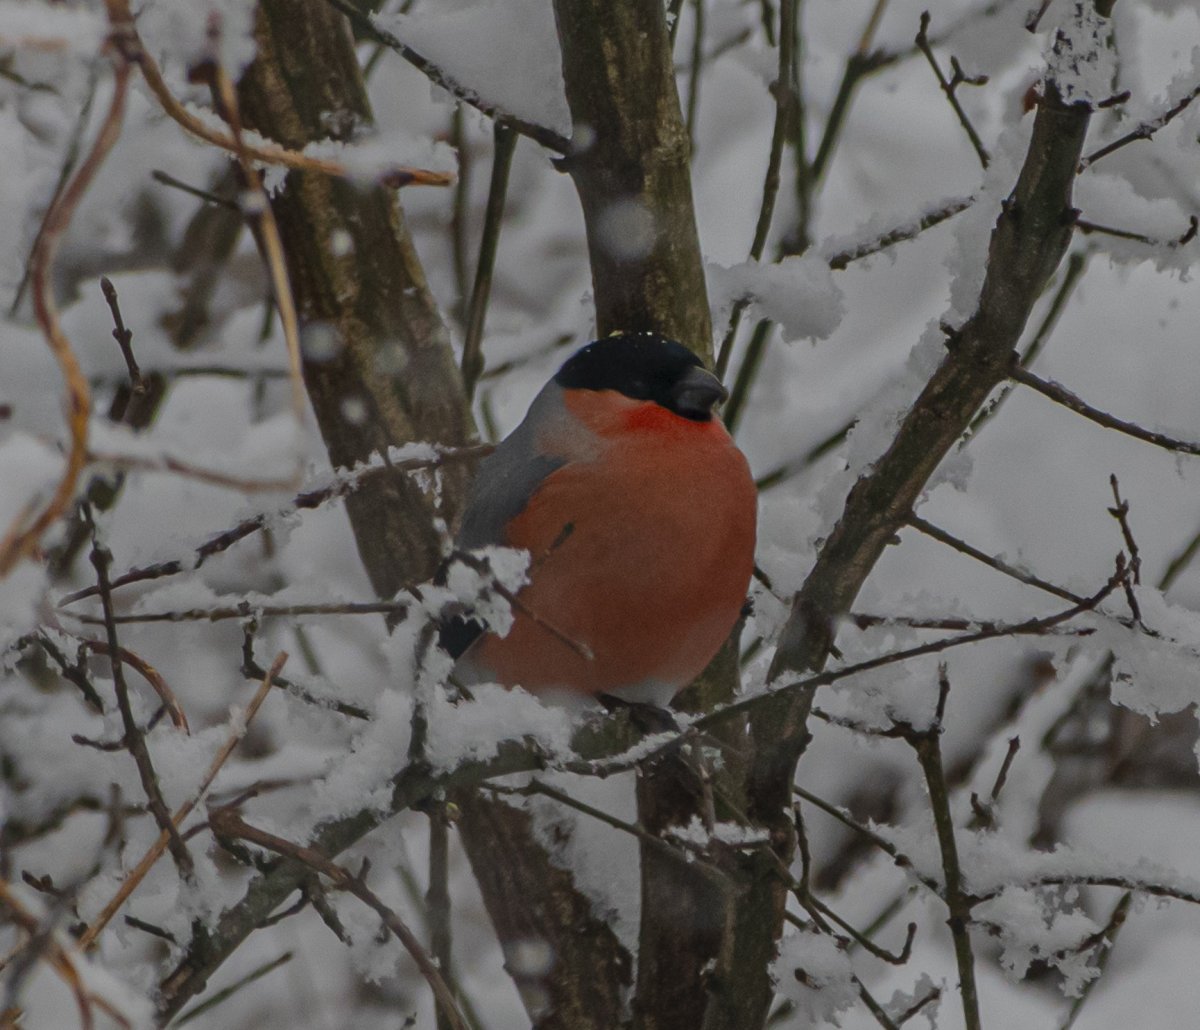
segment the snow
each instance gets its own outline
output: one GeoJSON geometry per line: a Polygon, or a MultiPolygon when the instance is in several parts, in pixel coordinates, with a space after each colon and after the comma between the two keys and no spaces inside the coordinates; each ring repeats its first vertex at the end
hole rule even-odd
{"type": "Polygon", "coordinates": [[[521,119],[550,128],[564,136],[571,135],[571,121],[563,87],[553,7],[550,0],[461,0],[456,3],[421,9],[412,14],[376,15],[372,21],[410,46],[468,92],[521,119]]]}
{"type": "Polygon", "coordinates": [[[838,1014],[857,1003],[857,988],[853,981],[853,968],[848,957],[831,938],[812,931],[801,930],[787,935],[781,941],[774,968],[777,989],[782,996],[795,1005],[798,1025],[842,1024],[838,1014]]]}
{"type": "Polygon", "coordinates": [[[1063,101],[1068,104],[1083,103],[1094,105],[1113,95],[1113,85],[1116,80],[1116,53],[1107,19],[1103,18],[1090,0],[1073,0],[1068,17],[1057,29],[1046,53],[1047,80],[1055,84],[1063,101]]]}
{"type": "MultiPolygon", "coordinates": [[[[755,586],[742,691],[762,691],[778,632],[853,484],[885,454],[899,420],[946,353],[942,322],[958,327],[976,310],[992,230],[1024,159],[1033,117],[1021,110],[1029,86],[1049,76],[1071,100],[1092,103],[1129,88],[1129,100],[1094,112],[1086,153],[1161,117],[1200,82],[1200,9],[1177,0],[1115,6],[1120,78],[1091,4],[1054,0],[1035,35],[1022,26],[1032,4],[950,0],[932,12],[939,59],[991,79],[959,94],[994,159],[984,172],[923,60],[908,55],[923,3],[891,0],[871,44],[902,56],[860,84],[811,212],[809,252],[777,264],[747,262],[775,112],[776,51],[765,42],[758,5],[707,3],[706,52],[691,172],[716,332],[739,297],[751,300],[729,370],[736,378],[754,320],[777,320],[735,436],[759,475],[786,464],[789,476],[761,494],[758,561],[773,587],[755,586]],[[833,273],[829,258],[967,197],[973,203],[947,222],[833,273]],[[852,434],[818,457],[812,449],[853,420],[852,434]]],[[[1019,388],[922,491],[917,512],[982,550],[1086,596],[1106,582],[1122,542],[1107,477],[1118,474],[1142,557],[1138,628],[1121,591],[1070,626],[1090,634],[999,640],[945,652],[951,686],[942,741],[966,884],[984,894],[973,931],[985,1026],[1059,1026],[1075,992],[1096,974],[1089,940],[1129,886],[1200,891],[1200,815],[1195,800],[1199,576],[1190,566],[1163,592],[1153,587],[1198,529],[1200,474],[1195,462],[1111,433],[1019,388]],[[998,799],[990,798],[1013,738],[1021,741],[998,799]],[[1048,961],[1054,990],[1020,977],[1048,961]],[[991,826],[975,828],[971,794],[988,807],[991,826]]],[[[385,466],[378,453],[354,469],[333,469],[315,423],[295,424],[278,321],[263,324],[267,276],[246,232],[217,272],[206,327],[186,350],[163,327],[204,272],[175,263],[204,249],[186,231],[203,204],[151,178],[152,169],[225,193],[229,160],[167,120],[135,75],[124,133],[64,237],[54,283],[67,337],[95,391],[90,446],[113,460],[84,472],[125,477],[116,506],[97,510],[100,537],[115,551],[114,571],[174,558],[185,572],[114,592],[118,613],[370,600],[372,594],[343,500],[296,512],[293,494],[353,482],[385,466]],[[136,434],[105,415],[126,373],[98,275],[113,279],[143,372],[166,375],[170,389],[152,425],[136,434]],[[251,481],[290,480],[288,488],[261,492],[202,482],[165,468],[168,459],[251,481]],[[259,513],[265,527],[195,568],[197,545],[259,513]]],[[[452,704],[441,684],[453,663],[427,646],[429,625],[454,604],[476,604],[499,630],[511,613],[492,580],[520,589],[528,556],[492,548],[482,572],[452,561],[391,633],[378,616],[262,617],[253,644],[258,663],[286,649],[293,692],[273,691],[213,786],[213,804],[247,791],[246,820],[301,842],[325,819],[390,809],[393,778],[408,765],[415,704],[428,721],[423,758],[438,775],[497,756],[511,741],[541,750],[548,768],[500,781],[519,788],[534,778],[629,823],[636,819],[631,776],[583,777],[557,771],[585,712],[486,684],[452,704]],[[368,719],[340,715],[333,701],[360,707],[368,719]]],[[[73,664],[81,641],[104,633],[55,609],[56,598],[94,582],[85,551],[56,582],[31,560],[0,581],[0,798],[13,889],[38,913],[40,897],[20,885],[23,870],[78,888],[79,917],[93,917],[157,834],[131,757],[74,744],[73,735],[111,743],[123,734],[107,660],[92,655],[82,666],[106,709],[97,714],[38,648],[7,649],[36,629],[73,664]],[[114,788],[127,808],[119,824],[109,817],[114,788]]],[[[86,150],[112,97],[101,5],[0,1],[0,401],[0,536],[18,514],[44,503],[61,473],[65,428],[62,378],[25,301],[7,313],[45,208],[76,134],[86,150]],[[12,47],[12,36],[62,39],[53,52],[12,47]]],[[[1089,261],[1034,369],[1122,417],[1195,440],[1200,297],[1188,278],[1198,249],[1090,233],[1072,243],[1089,261]]],[[[909,919],[920,924],[910,962],[896,969],[824,935],[788,928],[773,970],[781,995],[798,1006],[780,1026],[874,1027],[851,972],[894,1017],[936,988],[943,996],[908,1025],[963,1025],[945,907],[909,873],[806,802],[805,824],[819,896],[859,929],[896,905],[875,940],[898,949],[909,919]]],[[[489,371],[476,398],[482,437],[503,436],[567,354],[595,331],[579,197],[533,142],[517,148],[483,348],[489,371]]],[[[289,951],[295,957],[195,1022],[201,1028],[433,1025],[428,991],[397,944],[377,941],[378,920],[351,897],[331,896],[355,943],[347,951],[310,910],[257,933],[212,979],[212,992],[289,951]]],[[[489,188],[492,123],[467,109],[461,151],[451,151],[448,95],[390,52],[368,80],[378,129],[309,149],[353,166],[356,188],[385,165],[405,162],[461,172],[461,190],[401,190],[396,198],[453,338],[461,338],[451,225],[463,218],[468,292],[489,188]]],[[[378,18],[480,100],[570,136],[551,0],[446,0],[378,18]]],[[[907,528],[875,567],[852,609],[894,619],[866,630],[840,619],[834,668],[943,636],[903,625],[905,616],[1020,621],[1061,604],[907,528]]],[[[160,671],[190,717],[191,739],[160,719],[145,738],[170,806],[190,796],[257,684],[242,675],[242,621],[120,625],[120,642],[160,671]]],[[[1198,907],[1139,896],[1076,1025],[1083,1030],[1174,1030],[1195,1021],[1198,907]]],[[[944,875],[920,769],[909,745],[813,719],[800,782],[897,846],[935,883],[944,875]]],[[[1077,177],[1073,202],[1085,220],[1159,241],[1179,241],[1194,213],[1199,100],[1152,137],[1121,148],[1077,177]]],[[[632,952],[642,912],[635,837],[537,796],[520,799],[557,862],[632,952]]],[[[222,58],[234,72],[253,56],[249,0],[154,0],[139,7],[139,27],[181,101],[219,125],[186,69],[210,49],[209,16],[220,14],[222,58]]],[[[239,898],[251,876],[201,831],[188,841],[199,867],[188,886],[165,857],[124,910],[185,938],[239,898]]],[[[496,1030],[529,1026],[463,853],[451,846],[456,980],[496,1030]]],[[[937,655],[851,677],[817,693],[815,706],[836,719],[887,731],[896,720],[927,726],[937,695],[937,655]]],[[[395,814],[342,857],[349,869],[371,859],[370,885],[423,937],[429,827],[422,812],[395,814]]],[[[811,153],[871,4],[802,4],[804,128],[811,153]]],[[[117,918],[83,968],[89,983],[141,1026],[173,950],[117,918]]],[[[30,1028],[76,1025],[74,1000],[43,963],[19,987],[30,1028]]],[[[645,249],[644,209],[633,196],[609,213],[609,243],[631,258],[645,249]]],[[[671,840],[717,849],[757,842],[757,831],[722,821],[679,827],[671,840]]],[[[797,218],[793,153],[786,155],[768,256],[797,218]]],[[[302,337],[307,360],[343,358],[341,328],[309,320],[302,337]]],[[[525,941],[506,960],[536,975],[555,959],[542,942],[525,941]]],[[[685,3],[675,55],[685,97],[695,9],[685,3]]],[[[381,340],[376,371],[408,381],[401,346],[381,340]]],[[[438,461],[438,440],[390,449],[391,462],[438,461]]],[[[160,703],[131,669],[133,710],[144,725],[160,703]]],[[[349,234],[330,238],[331,260],[359,259],[349,234]]],[[[620,761],[646,757],[673,737],[648,737],[620,761]]],[[[1047,312],[1061,272],[1036,307],[1024,345],[1047,312]]],[[[362,404],[347,397],[341,415],[356,424],[362,404]]],[[[95,597],[66,610],[97,615],[95,597]]],[[[436,492],[437,472],[413,477],[436,492]]]]}
{"type": "Polygon", "coordinates": [[[730,310],[738,300],[749,300],[751,312],[759,317],[770,318],[780,324],[785,339],[791,341],[801,339],[819,340],[827,338],[837,329],[844,313],[843,297],[825,260],[815,255],[806,257],[790,257],[776,263],[746,262],[728,267],[709,265],[707,272],[715,322],[719,325],[727,319],[730,310]]]}

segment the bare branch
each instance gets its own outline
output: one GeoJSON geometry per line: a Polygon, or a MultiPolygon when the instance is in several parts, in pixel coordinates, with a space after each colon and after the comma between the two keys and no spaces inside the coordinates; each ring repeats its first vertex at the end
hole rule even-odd
{"type": "Polygon", "coordinates": [[[517,141],[516,131],[501,121],[494,125],[493,167],[474,283],[467,314],[467,325],[461,361],[461,368],[468,397],[473,396],[476,385],[485,366],[481,350],[484,326],[507,196],[509,174],[517,141]]]}
{"type": "Polygon", "coordinates": [[[1126,134],[1094,151],[1079,162],[1080,173],[1105,157],[1135,141],[1151,138],[1158,130],[1164,127],[1185,110],[1200,94],[1200,85],[1197,85],[1163,113],[1152,119],[1143,122],[1126,134]]]}
{"type": "MultiPolygon", "coordinates": [[[[147,801],[147,806],[163,833],[180,873],[185,879],[191,877],[194,866],[193,860],[170,817],[142,731],[138,726],[132,710],[128,689],[123,672],[123,650],[118,641],[108,574],[112,554],[98,543],[94,522],[92,526],[93,542],[90,558],[96,573],[103,613],[102,622],[106,630],[107,648],[118,706],[124,730],[122,743],[134,759],[147,801]]],[[[91,519],[91,512],[85,508],[85,518],[91,519]]]]}
{"type": "Polygon", "coordinates": [[[957,97],[957,88],[963,84],[981,86],[987,83],[987,76],[967,77],[955,57],[951,57],[953,76],[947,80],[938,63],[928,39],[928,31],[930,16],[927,11],[922,13],[920,20],[920,27],[915,41],[917,46],[925,56],[955,114],[966,133],[984,169],[990,164],[990,157],[979,136],[957,97]]]}
{"type": "Polygon", "coordinates": [[[983,552],[915,514],[910,514],[907,521],[910,526],[925,535],[993,569],[1010,578],[1076,604],[1083,602],[1084,598],[1073,592],[1057,586],[1031,573],[1005,562],[1001,559],[983,552]]]}
{"type": "Polygon", "coordinates": [[[335,886],[352,894],[377,913],[387,928],[403,945],[434,992],[439,1008],[453,1030],[467,1030],[467,1026],[450,990],[437,967],[415,936],[394,911],[384,904],[367,886],[362,876],[355,876],[314,848],[298,845],[248,824],[232,809],[226,808],[212,811],[209,822],[218,835],[242,839],[299,862],[331,880],[335,886]]]}
{"type": "Polygon", "coordinates": [[[446,90],[459,100],[470,105],[495,120],[502,121],[547,149],[560,154],[568,154],[572,142],[550,128],[518,118],[485,100],[473,90],[459,83],[434,63],[379,24],[376,19],[367,15],[350,0],[327,0],[330,4],[347,18],[357,31],[394,51],[423,73],[436,85],[446,90]]]}
{"type": "Polygon", "coordinates": [[[51,284],[54,261],[58,246],[91,182],[119,137],[124,118],[130,73],[128,62],[119,52],[113,51],[114,85],[109,108],[92,147],[75,174],[56,199],[45,217],[30,263],[30,282],[36,318],[62,374],[67,390],[69,446],[63,473],[49,502],[25,525],[28,512],[23,511],[0,539],[0,577],[7,575],[17,563],[33,551],[45,530],[59,518],[71,502],[79,475],[86,461],[87,437],[91,403],[89,386],[61,326],[51,284]]]}
{"type": "MultiPolygon", "coordinates": [[[[179,827],[206,795],[217,774],[248,730],[250,724],[273,686],[274,678],[282,669],[287,660],[287,652],[280,652],[245,710],[234,720],[230,735],[211,763],[194,795],[182,804],[170,818],[172,831],[177,835],[179,827]]],[[[78,946],[85,952],[97,942],[100,933],[144,878],[166,849],[173,833],[165,829],[136,866],[130,871],[114,896],[104,907],[80,937],[78,946]]]]}
{"type": "Polygon", "coordinates": [[[1041,378],[1024,368],[1013,366],[1008,373],[1010,378],[1103,427],[1155,445],[1169,451],[1196,456],[1200,454],[1200,444],[1181,440],[1150,430],[1108,414],[1090,405],[1060,384],[1041,378]]]}

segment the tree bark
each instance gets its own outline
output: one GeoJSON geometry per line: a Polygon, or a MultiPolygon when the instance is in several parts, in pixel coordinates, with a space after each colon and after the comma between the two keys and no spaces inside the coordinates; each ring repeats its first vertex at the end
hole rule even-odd
{"type": "MultiPolygon", "coordinates": [[[[393,192],[310,172],[292,171],[272,202],[286,254],[289,275],[303,327],[305,384],[333,465],[349,467],[390,446],[421,439],[459,445],[473,437],[474,427],[449,340],[393,192]]],[[[240,83],[239,97],[245,122],[295,149],[325,137],[348,141],[370,130],[373,118],[346,19],[320,0],[264,0],[258,11],[258,55],[240,83]]],[[[359,551],[377,594],[389,598],[404,584],[430,577],[440,558],[431,500],[409,475],[375,477],[346,500],[359,551]]],[[[461,466],[443,469],[443,503],[451,514],[460,508],[470,471],[461,466]]]]}

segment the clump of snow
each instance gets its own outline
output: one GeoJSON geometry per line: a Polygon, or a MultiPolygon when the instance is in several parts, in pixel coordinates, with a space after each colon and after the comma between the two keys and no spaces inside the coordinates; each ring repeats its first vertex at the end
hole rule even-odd
{"type": "Polygon", "coordinates": [[[726,267],[710,263],[706,270],[715,323],[724,322],[735,303],[741,300],[749,300],[752,309],[759,315],[777,321],[786,340],[809,339],[825,339],[835,331],[845,313],[842,291],[836,284],[826,259],[816,254],[786,258],[776,263],[749,261],[726,267]]]}
{"type": "Polygon", "coordinates": [[[427,759],[435,770],[451,770],[464,761],[482,761],[493,757],[503,742],[522,739],[537,743],[548,756],[569,754],[572,725],[570,713],[561,707],[544,703],[537,697],[521,689],[509,689],[493,684],[472,685],[471,692],[474,700],[457,704],[448,703],[439,695],[428,709],[427,759]]]}
{"type": "Polygon", "coordinates": [[[710,831],[695,814],[686,826],[675,826],[669,829],[669,836],[681,842],[703,847],[715,842],[736,848],[752,846],[763,843],[770,837],[767,831],[738,823],[724,822],[716,822],[710,831]]]}
{"type": "Polygon", "coordinates": [[[386,691],[379,696],[373,721],[354,739],[349,753],[334,760],[325,776],[313,784],[310,817],[313,823],[365,810],[386,811],[391,801],[391,780],[405,765],[411,734],[412,700],[409,695],[396,691],[386,691]]]}
{"type": "Polygon", "coordinates": [[[1159,271],[1175,269],[1185,273],[1195,261],[1200,249],[1193,245],[1178,245],[1179,241],[1189,229],[1189,214],[1176,199],[1168,198],[1146,198],[1138,193],[1127,177],[1091,171],[1077,179],[1073,203],[1081,210],[1083,220],[1099,223],[1122,232],[1135,233],[1150,241],[1123,238],[1106,233],[1089,233],[1089,242],[1116,262],[1126,264],[1151,260],[1159,271]]]}
{"type": "Polygon", "coordinates": [[[452,562],[447,575],[447,587],[452,597],[478,616],[496,635],[505,636],[512,627],[513,617],[509,603],[496,588],[497,584],[513,594],[528,581],[529,551],[499,547],[486,547],[474,553],[483,563],[482,568],[476,569],[460,561],[452,562]]]}
{"type": "Polygon", "coordinates": [[[470,94],[511,115],[547,127],[564,136],[571,134],[571,120],[563,84],[554,11],[550,0],[472,0],[448,10],[442,4],[419,8],[411,14],[377,15],[372,19],[379,28],[393,34],[428,60],[470,94]]]}
{"type": "Polygon", "coordinates": [[[800,1025],[816,1026],[830,1024],[841,1025],[839,1015],[858,1003],[858,989],[849,957],[838,946],[834,939],[811,930],[801,930],[783,937],[773,968],[779,994],[794,1004],[800,1025]]]}
{"type": "Polygon", "coordinates": [[[352,179],[366,185],[372,184],[388,171],[398,165],[413,166],[432,171],[455,173],[457,165],[456,154],[447,143],[396,130],[385,135],[374,135],[349,143],[332,140],[324,140],[309,144],[303,150],[307,156],[336,161],[346,168],[352,179]]]}
{"type": "Polygon", "coordinates": [[[1071,13],[1063,24],[1058,27],[1045,55],[1048,81],[1055,83],[1064,102],[1094,105],[1112,95],[1116,76],[1116,49],[1111,44],[1112,31],[1107,19],[1102,18],[1091,0],[1073,0],[1071,13]]]}
{"type": "Polygon", "coordinates": [[[1147,587],[1135,587],[1138,605],[1148,632],[1097,612],[1085,619],[1096,631],[1088,640],[1088,648],[1107,648],[1113,655],[1112,697],[1114,702],[1153,719],[1158,715],[1176,712],[1200,702],[1200,689],[1197,684],[1197,656],[1200,652],[1200,614],[1168,603],[1161,592],[1147,587]]]}
{"type": "Polygon", "coordinates": [[[1062,987],[1065,994],[1072,997],[1078,996],[1087,984],[1099,974],[1099,970],[1088,962],[1092,949],[1082,947],[1101,927],[1078,909],[1063,910],[1060,895],[1007,886],[996,896],[974,908],[973,917],[997,932],[1002,949],[1001,963],[1007,974],[1015,980],[1022,979],[1035,959],[1045,961],[1057,967],[1064,976],[1062,987]]]}

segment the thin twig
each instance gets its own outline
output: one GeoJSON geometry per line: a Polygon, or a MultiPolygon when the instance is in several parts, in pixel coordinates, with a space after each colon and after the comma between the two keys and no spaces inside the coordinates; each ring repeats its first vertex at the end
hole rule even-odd
{"type": "Polygon", "coordinates": [[[99,70],[103,63],[102,59],[98,58],[91,63],[88,72],[88,80],[85,93],[69,137],[55,186],[30,249],[21,278],[8,311],[10,317],[15,316],[20,306],[32,272],[33,257],[41,245],[47,223],[61,197],[78,160],[84,134],[90,121],[99,79],[99,70]]]}
{"type": "Polygon", "coordinates": [[[835,253],[828,258],[829,267],[836,271],[844,270],[851,263],[879,252],[897,243],[914,239],[927,229],[937,225],[968,209],[975,201],[975,197],[969,196],[951,199],[939,207],[924,213],[917,219],[886,231],[873,239],[835,253]]]}
{"type": "Polygon", "coordinates": [[[891,858],[898,867],[907,871],[936,896],[941,897],[943,892],[941,885],[931,878],[919,873],[911,859],[897,848],[893,843],[871,829],[855,820],[844,811],[798,785],[794,785],[792,789],[796,796],[820,809],[853,831],[859,834],[891,858]]]}
{"type": "Polygon", "coordinates": [[[693,159],[696,151],[696,137],[697,119],[700,85],[704,57],[705,15],[705,0],[692,0],[692,7],[694,12],[692,42],[688,88],[685,110],[685,125],[693,159]]]}
{"type": "MultiPolygon", "coordinates": [[[[274,678],[282,669],[288,658],[286,652],[280,652],[245,710],[232,720],[231,732],[225,743],[214,758],[194,794],[179,807],[170,819],[175,833],[185,820],[206,795],[217,774],[248,730],[249,726],[274,684],[274,678]]],[[[144,878],[163,853],[169,843],[170,833],[163,831],[136,866],[130,871],[116,893],[79,938],[79,948],[85,952],[94,945],[100,933],[144,878]]]]}
{"type": "Polygon", "coordinates": [[[987,76],[968,76],[964,74],[956,58],[951,57],[952,77],[948,80],[940,68],[929,41],[928,32],[931,14],[927,11],[920,16],[920,28],[915,40],[917,46],[925,56],[955,114],[967,135],[984,170],[989,166],[990,157],[971,121],[957,97],[957,88],[963,84],[981,86],[987,83],[987,76]]]}
{"type": "MultiPolygon", "coordinates": [[[[124,732],[122,743],[134,759],[150,811],[165,837],[173,858],[182,876],[191,878],[194,867],[192,857],[171,819],[143,733],[137,724],[131,705],[128,687],[124,677],[123,649],[118,640],[108,573],[111,563],[111,553],[99,543],[94,522],[91,527],[93,540],[90,558],[96,574],[103,614],[101,621],[106,631],[107,649],[118,707],[124,732]]],[[[83,516],[90,521],[92,512],[85,507],[83,516]]]]}
{"type": "MultiPolygon", "coordinates": [[[[200,568],[207,560],[280,519],[285,519],[298,511],[317,509],[328,501],[348,496],[367,478],[387,472],[407,472],[435,468],[447,463],[475,460],[493,451],[495,447],[486,443],[456,448],[439,448],[432,457],[426,457],[392,460],[389,465],[366,465],[349,472],[342,470],[330,484],[297,494],[289,505],[276,511],[252,516],[213,536],[197,547],[189,560],[175,559],[131,570],[113,579],[111,585],[114,589],[134,583],[149,581],[200,568]]],[[[64,595],[57,603],[61,607],[95,595],[98,590],[93,586],[64,595]]]]}
{"type": "MultiPolygon", "coordinates": [[[[360,174],[336,161],[314,157],[268,142],[257,144],[243,143],[213,127],[187,109],[172,93],[154,59],[146,49],[136,31],[128,0],[107,0],[121,22],[125,36],[123,43],[131,61],[137,64],[147,85],[164,112],[187,132],[200,139],[232,154],[243,154],[253,161],[296,169],[320,172],[338,178],[360,179],[360,174]]],[[[448,186],[454,178],[448,173],[395,164],[374,175],[376,183],[391,188],[400,188],[410,185],[448,186]]]]}
{"type": "MultiPolygon", "coordinates": [[[[89,992],[76,967],[75,960],[64,945],[60,944],[51,930],[42,929],[38,919],[24,907],[5,881],[0,880],[0,909],[28,935],[29,943],[38,946],[48,963],[71,991],[79,1008],[81,1027],[85,1030],[90,1030],[94,1025],[93,1005],[100,1008],[127,1030],[133,1025],[110,1003],[89,992]]],[[[8,1025],[16,1026],[15,1021],[8,1025]]]]}
{"type": "Polygon", "coordinates": [[[248,824],[232,809],[225,808],[212,811],[209,821],[217,835],[244,840],[298,862],[331,880],[336,887],[352,894],[378,914],[387,928],[403,945],[432,989],[439,1008],[446,1017],[452,1030],[469,1030],[447,984],[433,961],[415,936],[394,911],[383,903],[367,886],[362,876],[356,876],[315,849],[296,844],[248,824]]]}
{"type": "Polygon", "coordinates": [[[494,120],[503,121],[517,131],[557,154],[566,155],[571,151],[571,141],[548,127],[519,118],[488,101],[476,91],[457,81],[433,62],[405,43],[394,34],[381,26],[376,18],[367,15],[349,0],[327,0],[331,5],[347,17],[353,27],[365,36],[390,48],[423,73],[434,84],[446,90],[457,99],[470,105],[494,120]]]}
{"type": "MultiPolygon", "coordinates": [[[[176,728],[190,734],[190,728],[184,711],[163,676],[147,661],[125,647],[120,648],[120,661],[136,670],[139,674],[152,688],[165,706],[173,724],[176,728]]],[[[104,640],[92,639],[82,639],[79,645],[97,654],[111,657],[110,644],[104,640]]]]}
{"type": "MultiPolygon", "coordinates": [[[[439,968],[448,976],[453,966],[453,953],[450,892],[449,887],[449,822],[448,803],[430,805],[428,817],[430,835],[429,854],[429,880],[425,900],[430,940],[430,951],[439,968]]],[[[437,1015],[439,1030],[445,1030],[451,1023],[450,1016],[439,1007],[437,1015]]]]}
{"type": "Polygon", "coordinates": [[[234,200],[191,185],[179,179],[160,169],[154,169],[151,173],[151,178],[164,185],[181,191],[209,203],[240,213],[242,212],[241,206],[234,200]]]}
{"type": "MultiPolygon", "coordinates": [[[[231,80],[219,62],[212,64],[215,91],[221,102],[222,113],[232,131],[234,148],[247,188],[254,191],[257,201],[253,210],[245,211],[256,231],[255,235],[260,244],[272,285],[272,291],[282,326],[288,354],[291,382],[293,414],[298,425],[304,424],[307,407],[307,397],[303,377],[298,315],[286,265],[282,241],[271,203],[244,137],[236,91],[231,80]]],[[[213,53],[219,53],[219,40],[213,40],[213,53]]],[[[214,20],[209,23],[215,33],[220,23],[214,20]]]]}
{"type": "Polygon", "coordinates": [[[91,464],[100,464],[127,471],[165,472],[196,480],[213,486],[250,493],[287,492],[296,488],[295,475],[285,479],[256,479],[239,476],[195,465],[183,459],[167,454],[156,457],[149,457],[135,454],[127,455],[99,452],[89,448],[86,453],[86,461],[91,464]]]}
{"type": "MultiPolygon", "coordinates": [[[[465,105],[460,102],[454,105],[449,127],[449,143],[457,155],[458,173],[454,189],[450,228],[452,264],[456,289],[454,312],[460,326],[466,326],[468,299],[471,288],[469,260],[470,223],[469,219],[471,174],[474,162],[472,149],[469,143],[465,105]]],[[[383,52],[384,48],[380,45],[377,53],[383,52]]]]}
{"type": "Polygon", "coordinates": [[[1200,94],[1200,84],[1187,93],[1167,110],[1154,118],[1143,122],[1126,134],[1092,152],[1080,161],[1078,168],[1082,172],[1101,159],[1135,141],[1151,138],[1157,131],[1164,127],[1185,110],[1200,94]]]}
{"type": "Polygon", "coordinates": [[[1122,562],[1118,562],[1117,571],[1099,591],[1079,603],[1050,616],[1030,619],[1019,623],[999,624],[961,635],[942,639],[880,655],[863,661],[774,686],[764,692],[750,695],[715,709],[693,722],[694,727],[703,729],[743,714],[779,694],[813,690],[843,679],[895,663],[939,653],[965,645],[1011,636],[1040,635],[1086,612],[1092,611],[1122,583],[1127,574],[1122,562]]]}
{"type": "Polygon", "coordinates": [[[1105,428],[1114,430],[1172,452],[1200,456],[1200,444],[1181,440],[1142,427],[1133,423],[1119,419],[1088,404],[1079,397],[1059,384],[1039,377],[1026,369],[1014,365],[1009,374],[1011,379],[1034,390],[1053,401],[1105,428]]]}
{"type": "Polygon", "coordinates": [[[1012,579],[1068,601],[1079,604],[1085,600],[1082,596],[1044,580],[1034,574],[1009,564],[974,547],[912,512],[907,519],[909,525],[921,533],[979,562],[1012,579]]]}
{"type": "Polygon", "coordinates": [[[1188,227],[1179,237],[1165,239],[1152,237],[1132,230],[1126,230],[1089,221],[1076,217],[1074,221],[1075,228],[1084,235],[1097,234],[1138,242],[1157,249],[1177,249],[1190,243],[1200,231],[1200,218],[1193,214],[1189,216],[1188,227]]]}
{"type": "MultiPolygon", "coordinates": [[[[235,605],[204,608],[139,613],[114,616],[115,624],[134,624],[168,622],[216,622],[255,617],[280,617],[291,618],[314,615],[376,615],[404,616],[408,611],[411,602],[341,602],[286,605],[255,604],[246,600],[235,605]]],[[[94,625],[104,623],[99,617],[65,612],[63,614],[84,624],[94,625]]]]}
{"type": "Polygon", "coordinates": [[[1085,982],[1079,994],[1074,1000],[1066,1016],[1060,1026],[1060,1030],[1071,1030],[1095,986],[1099,982],[1111,956],[1116,939],[1126,920],[1134,895],[1133,891],[1126,891],[1117,902],[1106,925],[1102,928],[1092,946],[1097,949],[1095,961],[1096,975],[1085,982]]]}
{"type": "Polygon", "coordinates": [[[120,348],[128,370],[131,390],[135,395],[145,393],[147,388],[132,349],[132,333],[125,324],[120,310],[117,292],[111,280],[106,276],[100,276],[101,290],[112,315],[114,326],[112,335],[120,348]]]}
{"type": "Polygon", "coordinates": [[[710,861],[703,847],[685,838],[677,837],[671,843],[649,832],[639,823],[630,823],[617,818],[602,810],[572,797],[540,781],[533,780],[523,787],[505,787],[492,783],[481,784],[483,788],[495,794],[522,796],[540,795],[553,800],[635,838],[660,854],[673,859],[712,878],[723,881],[728,881],[728,874],[710,861]]]}
{"type": "Polygon", "coordinates": [[[945,901],[949,914],[948,923],[953,940],[965,1022],[967,1030],[982,1030],[978,994],[975,976],[975,961],[970,934],[972,901],[965,892],[940,744],[944,708],[949,690],[949,681],[943,665],[940,671],[937,715],[927,729],[909,734],[909,742],[915,751],[925,777],[941,854],[945,889],[945,901]]]}
{"type": "MultiPolygon", "coordinates": [[[[776,78],[772,86],[776,104],[775,116],[768,160],[762,191],[762,198],[749,255],[751,261],[761,261],[769,234],[780,183],[780,171],[784,147],[790,134],[797,104],[795,76],[796,12],[797,0],[780,0],[780,35],[776,78]]],[[[715,371],[719,378],[725,377],[742,316],[749,302],[740,297],[734,304],[719,351],[715,371]]],[[[736,416],[731,417],[727,411],[726,417],[735,422],[736,416]]]]}
{"type": "Polygon", "coordinates": [[[77,481],[86,461],[88,426],[91,404],[89,385],[61,325],[51,283],[55,256],[60,242],[91,182],[119,137],[124,118],[130,75],[129,63],[118,51],[113,51],[114,81],[112,99],[96,139],[78,170],[48,211],[30,261],[30,283],[36,319],[57,363],[66,385],[69,442],[64,469],[52,497],[27,526],[24,510],[0,540],[0,579],[36,547],[44,531],[57,520],[71,502],[77,481]]]}
{"type": "Polygon", "coordinates": [[[476,385],[483,370],[482,340],[507,196],[509,176],[518,136],[515,130],[501,121],[494,124],[493,164],[478,260],[468,313],[461,364],[463,379],[468,398],[473,397],[476,385]]]}
{"type": "Polygon", "coordinates": [[[293,952],[287,951],[276,958],[264,963],[216,993],[211,997],[187,1010],[171,1023],[172,1027],[180,1027],[225,1001],[238,991],[287,963],[293,958],[293,952]]]}

